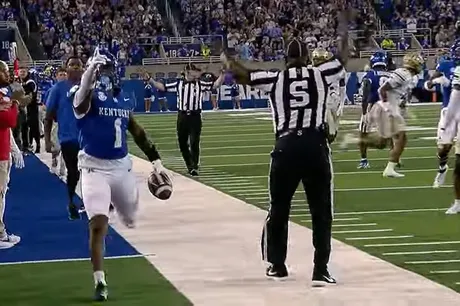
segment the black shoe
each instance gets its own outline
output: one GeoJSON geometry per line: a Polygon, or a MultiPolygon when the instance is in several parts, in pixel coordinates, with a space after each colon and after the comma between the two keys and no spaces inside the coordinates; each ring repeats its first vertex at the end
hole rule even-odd
{"type": "Polygon", "coordinates": [[[286,267],[283,263],[282,265],[270,265],[266,270],[266,276],[273,279],[282,279],[287,277],[288,276],[288,272],[286,267]]]}
{"type": "Polygon", "coordinates": [[[315,268],[313,272],[312,282],[312,286],[315,287],[324,287],[328,285],[334,285],[336,284],[336,280],[332,277],[327,268],[322,270],[318,269],[315,268]]]}
{"type": "Polygon", "coordinates": [[[39,154],[41,150],[39,146],[37,146],[37,148],[35,150],[35,154],[39,154]]]}
{"type": "Polygon", "coordinates": [[[189,172],[190,175],[193,176],[199,176],[199,173],[197,169],[191,169],[189,172]]]}
{"type": "Polygon", "coordinates": [[[76,204],[72,203],[69,203],[68,208],[69,219],[72,220],[76,220],[80,219],[81,216],[80,215],[79,210],[76,204]]]}
{"type": "Polygon", "coordinates": [[[108,286],[102,283],[98,283],[96,286],[94,296],[94,300],[97,301],[107,301],[108,297],[108,286]]]}

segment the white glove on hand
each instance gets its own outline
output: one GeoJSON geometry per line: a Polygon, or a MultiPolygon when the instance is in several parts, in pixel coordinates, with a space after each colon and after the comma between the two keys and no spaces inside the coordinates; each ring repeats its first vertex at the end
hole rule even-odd
{"type": "Polygon", "coordinates": [[[109,58],[105,55],[101,55],[98,48],[96,48],[92,57],[88,59],[88,66],[92,68],[96,67],[100,65],[106,65],[109,60],[109,58]]]}
{"type": "Polygon", "coordinates": [[[170,171],[167,169],[162,165],[162,162],[159,158],[158,160],[152,161],[153,171],[157,172],[158,173],[162,173],[162,172],[166,174],[171,179],[172,176],[171,175],[170,171]]]}
{"type": "Polygon", "coordinates": [[[23,156],[21,152],[20,151],[18,152],[13,152],[11,153],[13,162],[15,166],[17,169],[21,169],[25,167],[25,164],[23,156]]]}

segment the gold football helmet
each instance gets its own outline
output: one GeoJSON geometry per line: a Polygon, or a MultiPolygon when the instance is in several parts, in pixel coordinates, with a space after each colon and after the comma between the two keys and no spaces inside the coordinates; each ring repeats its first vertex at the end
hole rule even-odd
{"type": "Polygon", "coordinates": [[[423,70],[423,66],[425,62],[425,61],[421,54],[416,52],[414,53],[410,53],[406,54],[403,58],[403,67],[410,70],[414,71],[417,75],[419,73],[423,70]]]}
{"type": "Polygon", "coordinates": [[[3,61],[0,60],[0,71],[8,74],[9,72],[9,68],[7,63],[3,61]]]}
{"type": "Polygon", "coordinates": [[[332,54],[325,49],[323,48],[317,48],[313,50],[312,55],[312,62],[313,66],[317,66],[331,59],[332,58],[332,54]]]}

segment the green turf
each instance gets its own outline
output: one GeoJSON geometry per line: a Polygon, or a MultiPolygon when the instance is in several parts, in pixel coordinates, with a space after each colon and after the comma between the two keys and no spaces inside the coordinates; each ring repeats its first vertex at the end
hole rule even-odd
{"type": "MultiPolygon", "coordinates": [[[[0,266],[0,285],[2,289],[2,305],[15,306],[85,305],[100,305],[91,301],[91,294],[93,290],[93,281],[89,262],[64,262],[60,263],[32,264],[0,266]]],[[[193,305],[183,296],[167,281],[161,275],[146,259],[138,258],[136,259],[119,259],[107,260],[105,264],[107,271],[107,278],[109,285],[109,301],[103,305],[135,306],[158,305],[178,306],[193,305]]]]}
{"type": "MultiPolygon", "coordinates": [[[[413,246],[371,247],[367,246],[385,243],[447,241],[460,241],[460,221],[458,216],[445,216],[444,211],[452,202],[453,192],[450,188],[430,189],[437,166],[435,136],[440,106],[412,107],[417,119],[407,120],[410,127],[408,147],[403,156],[403,171],[408,170],[405,178],[399,179],[382,178],[381,172],[387,163],[388,151],[369,151],[369,157],[372,168],[367,170],[356,170],[359,154],[355,148],[346,152],[339,150],[337,145],[333,145],[333,153],[335,176],[335,204],[336,218],[355,218],[355,221],[335,221],[334,231],[373,230],[383,230],[379,232],[335,233],[334,237],[374,255],[411,270],[460,292],[460,271],[456,273],[432,274],[433,271],[446,270],[455,271],[460,269],[460,262],[431,263],[425,264],[409,263],[416,261],[445,260],[460,260],[460,244],[413,246]],[[443,209],[430,211],[372,214],[359,214],[359,212],[396,210],[431,209],[443,209]],[[436,254],[384,255],[385,253],[432,251],[450,251],[436,254]],[[411,238],[354,240],[348,239],[381,236],[415,236],[411,238]],[[353,227],[352,223],[359,224],[377,223],[372,226],[353,227]],[[425,189],[408,189],[415,186],[425,186],[425,189]],[[355,190],[353,189],[377,188],[377,190],[355,190]],[[356,214],[341,214],[351,212],[356,214]]],[[[203,114],[202,154],[201,158],[202,176],[198,180],[262,208],[268,207],[267,176],[269,165],[269,153],[274,142],[270,114],[260,111],[251,113],[241,112],[216,112],[203,114]],[[245,189],[244,182],[239,189],[237,180],[255,184],[245,189]],[[229,178],[218,180],[219,176],[229,178]],[[234,180],[235,184],[227,184],[234,180]]],[[[138,116],[139,121],[147,130],[158,146],[163,159],[168,167],[178,172],[185,173],[185,168],[180,161],[175,132],[176,118],[174,114],[153,116],[138,116]]],[[[300,224],[309,226],[307,205],[300,188],[296,194],[291,219],[300,224]]],[[[356,129],[359,116],[357,110],[349,110],[345,113],[343,130],[350,132],[356,129]]],[[[141,156],[139,150],[133,148],[132,152],[141,156]]],[[[450,176],[446,184],[453,183],[450,176]]]]}

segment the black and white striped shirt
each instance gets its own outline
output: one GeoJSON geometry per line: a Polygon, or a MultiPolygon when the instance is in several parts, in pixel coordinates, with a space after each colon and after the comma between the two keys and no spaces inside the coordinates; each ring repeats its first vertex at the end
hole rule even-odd
{"type": "Polygon", "coordinates": [[[167,83],[165,86],[166,91],[171,92],[176,92],[177,96],[177,107],[179,111],[201,111],[202,109],[203,93],[212,89],[214,82],[208,82],[200,80],[187,81],[187,80],[183,78],[171,83],[167,83]]]}
{"type": "Polygon", "coordinates": [[[328,91],[331,84],[340,81],[344,74],[344,69],[340,61],[335,59],[316,67],[305,66],[301,67],[293,67],[278,72],[266,71],[255,71],[250,73],[250,86],[261,89],[269,94],[273,118],[274,130],[277,137],[290,131],[311,128],[320,128],[325,125],[326,115],[326,100],[328,96],[328,91]]]}

